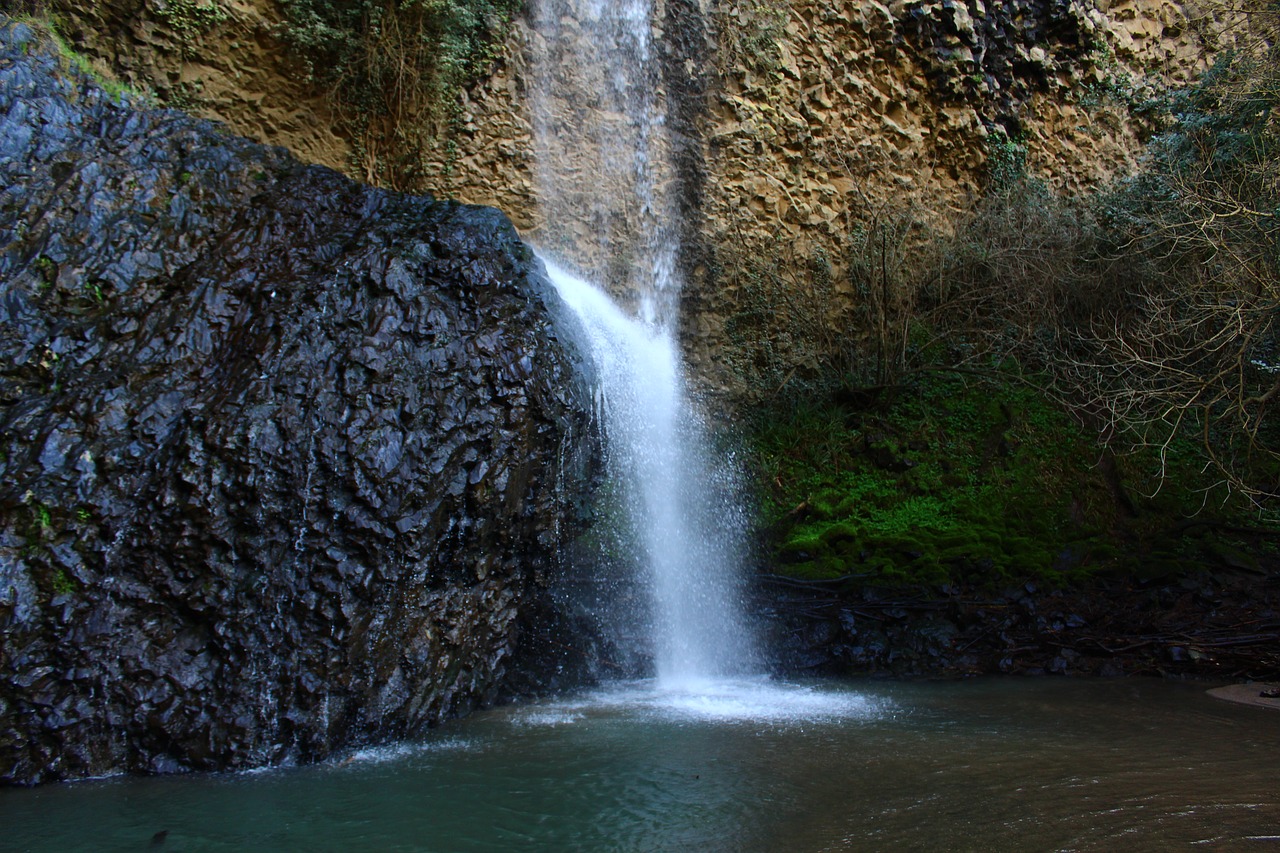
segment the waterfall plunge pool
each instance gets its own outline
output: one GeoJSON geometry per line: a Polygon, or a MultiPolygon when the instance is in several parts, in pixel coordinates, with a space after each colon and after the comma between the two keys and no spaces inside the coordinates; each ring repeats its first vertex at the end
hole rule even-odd
{"type": "Polygon", "coordinates": [[[109,779],[38,788],[0,790],[0,849],[20,851],[426,851],[577,850],[584,851],[1061,850],[1272,849],[1280,838],[1279,713],[1217,701],[1203,694],[1204,685],[1148,680],[977,679],[957,682],[822,681],[804,684],[732,680],[671,691],[646,683],[623,684],[571,697],[484,711],[435,729],[425,740],[348,754],[322,765],[234,774],[109,779]]]}

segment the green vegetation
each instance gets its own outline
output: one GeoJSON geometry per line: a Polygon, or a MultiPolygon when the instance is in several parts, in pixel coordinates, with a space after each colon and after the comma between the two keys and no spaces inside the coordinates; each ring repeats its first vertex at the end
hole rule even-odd
{"type": "Polygon", "coordinates": [[[1280,185],[1280,47],[1261,42],[1222,56],[1200,82],[1142,103],[1153,133],[1141,171],[1084,197],[1066,198],[1027,173],[1024,141],[995,133],[988,139],[990,189],[966,212],[934,231],[917,210],[869,206],[853,215],[842,256],[831,263],[796,256],[787,246],[723,274],[744,308],[728,325],[735,365],[759,418],[750,439],[759,472],[763,516],[776,565],[808,578],[860,577],[885,582],[1002,584],[1029,578],[1057,581],[1108,571],[1133,575],[1215,564],[1246,565],[1259,554],[1280,554],[1280,185]]]}
{"type": "Polygon", "coordinates": [[[744,0],[738,3],[713,6],[721,32],[720,47],[715,56],[722,74],[738,73],[745,68],[766,77],[781,73],[782,63],[781,41],[784,36],[789,7],[774,0],[744,0]]]}
{"type": "Polygon", "coordinates": [[[63,569],[59,568],[54,570],[50,582],[55,595],[69,595],[75,593],[77,589],[77,585],[63,569]]]}
{"type": "Polygon", "coordinates": [[[1161,441],[1192,428],[1200,435],[1203,453],[1229,484],[1264,499],[1280,497],[1280,278],[1280,47],[1272,45],[1223,55],[1200,82],[1167,96],[1168,128],[1150,141],[1146,168],[1089,202],[1099,236],[1096,267],[1107,271],[1101,278],[1123,300],[1104,315],[1114,328],[1108,335],[1085,329],[1074,330],[1071,360],[1089,372],[1074,368],[1075,384],[1113,409],[1113,423],[1144,441],[1161,441]]]}
{"type": "Polygon", "coordinates": [[[56,278],[57,272],[57,265],[52,259],[45,255],[41,255],[36,260],[34,264],[42,285],[46,287],[52,285],[56,278]]]}
{"type": "Polygon", "coordinates": [[[420,176],[423,153],[439,145],[449,150],[447,136],[459,117],[459,91],[488,68],[497,56],[520,0],[284,0],[288,19],[283,35],[310,67],[313,79],[330,88],[331,98],[359,152],[359,165],[370,179],[379,179],[398,188],[410,188],[420,176]]]}
{"type": "Polygon", "coordinates": [[[54,47],[65,67],[91,79],[114,100],[131,100],[143,103],[148,101],[147,97],[110,76],[102,73],[87,57],[72,48],[59,32],[59,23],[57,17],[49,13],[41,3],[23,4],[11,13],[11,18],[32,28],[42,40],[46,41],[54,47]]]}
{"type": "Polygon", "coordinates": [[[1025,179],[1027,174],[1026,158],[1027,154],[1026,140],[1020,133],[1012,137],[999,129],[990,132],[986,139],[988,179],[993,188],[1002,189],[1010,187],[1025,179]]]}
{"type": "Polygon", "coordinates": [[[1138,575],[1196,567],[1221,548],[1237,548],[1238,542],[1221,530],[1280,529],[1258,517],[1254,505],[1206,473],[1194,441],[1171,442],[1162,455],[1149,448],[1118,458],[1100,446],[1095,434],[1026,382],[947,371],[921,371],[873,399],[812,399],[770,409],[756,424],[750,441],[758,466],[762,519],[770,534],[771,563],[784,573],[813,580],[843,578],[865,583],[904,585],[962,583],[992,588],[1032,580],[1057,583],[1108,571],[1138,575]],[[1166,477],[1175,487],[1161,488],[1166,477]]]}
{"type": "MultiPolygon", "coordinates": [[[[106,302],[107,296],[103,281],[99,279],[85,280],[81,281],[78,287],[65,292],[62,296],[70,298],[61,298],[57,288],[59,269],[58,264],[46,255],[40,255],[31,263],[35,273],[37,293],[46,308],[53,308],[59,305],[76,310],[84,306],[76,303],[85,302],[100,306],[106,302]]],[[[48,352],[45,357],[52,367],[59,361],[56,353],[48,352]]]]}
{"type": "Polygon", "coordinates": [[[199,37],[229,18],[229,14],[217,0],[167,0],[162,4],[155,4],[153,13],[179,36],[185,50],[199,37]]]}
{"type": "Polygon", "coordinates": [[[31,518],[30,525],[32,536],[39,536],[52,528],[52,516],[49,507],[37,501],[30,504],[31,518]]]}
{"type": "Polygon", "coordinates": [[[171,87],[165,101],[165,105],[172,109],[190,113],[198,110],[204,106],[203,81],[198,79],[191,82],[179,82],[171,87]]]}
{"type": "Polygon", "coordinates": [[[18,522],[18,531],[23,538],[22,558],[31,566],[32,575],[40,584],[46,595],[53,596],[75,594],[80,588],[80,584],[58,561],[55,552],[58,542],[65,542],[67,536],[83,537],[94,528],[94,513],[88,506],[80,506],[69,513],[44,502],[29,492],[22,498],[26,511],[26,522],[18,522]]]}

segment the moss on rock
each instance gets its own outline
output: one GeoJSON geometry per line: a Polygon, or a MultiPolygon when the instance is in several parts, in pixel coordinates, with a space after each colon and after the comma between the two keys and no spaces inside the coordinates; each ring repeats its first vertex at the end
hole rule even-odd
{"type": "Polygon", "coordinates": [[[1104,572],[1134,575],[1183,570],[1221,561],[1222,549],[1252,555],[1256,546],[1231,544],[1223,529],[1258,524],[1248,503],[1228,493],[1215,493],[1213,480],[1203,473],[1192,443],[1172,443],[1163,452],[1144,448],[1117,457],[1074,417],[1026,383],[940,371],[917,374],[870,408],[853,408],[831,398],[776,409],[759,419],[751,440],[757,469],[766,558],[778,572],[799,578],[902,585],[966,583],[995,587],[1032,580],[1061,584],[1104,572]]]}

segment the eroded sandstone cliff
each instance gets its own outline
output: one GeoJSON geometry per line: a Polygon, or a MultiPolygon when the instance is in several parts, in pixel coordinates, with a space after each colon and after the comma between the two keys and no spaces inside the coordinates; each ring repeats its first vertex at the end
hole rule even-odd
{"type": "MultiPolygon", "coordinates": [[[[840,286],[850,235],[878,217],[899,216],[940,222],[970,201],[1009,158],[1055,187],[1077,192],[1133,167],[1149,128],[1142,104],[1164,87],[1191,80],[1248,28],[1245,18],[1228,6],[1183,0],[1024,0],[996,4],[979,0],[835,0],[718,0],[657,2],[655,45],[664,60],[658,100],[665,102],[683,191],[686,344],[704,386],[730,390],[741,380],[726,322],[747,308],[738,274],[744,259],[778,256],[802,277],[814,261],[840,286]]],[[[322,91],[306,82],[305,67],[280,38],[283,10],[271,0],[217,0],[225,15],[194,36],[176,32],[162,2],[121,1],[64,10],[74,42],[127,81],[165,96],[196,94],[183,103],[252,137],[287,145],[301,156],[368,178],[378,173],[361,141],[342,136],[322,91]]],[[[516,21],[491,75],[463,93],[452,131],[420,167],[421,188],[503,210],[536,242],[546,231],[536,200],[536,170],[530,106],[531,64],[541,38],[526,19],[516,21]]],[[[591,223],[557,222],[558,239],[594,240],[591,223]]]]}

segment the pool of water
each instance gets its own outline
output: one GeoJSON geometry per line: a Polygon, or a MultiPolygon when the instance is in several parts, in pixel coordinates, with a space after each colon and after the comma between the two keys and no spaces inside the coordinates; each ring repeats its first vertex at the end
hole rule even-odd
{"type": "Polygon", "coordinates": [[[1203,695],[1204,685],[1140,680],[978,680],[934,683],[830,682],[799,684],[732,682],[664,692],[647,683],[629,684],[568,698],[483,712],[435,730],[424,741],[350,754],[323,765],[238,774],[109,779],[33,789],[0,789],[0,849],[39,851],[183,850],[416,851],[571,850],[594,851],[1052,850],[1275,849],[1280,841],[1280,712],[1228,704],[1203,695]]]}

